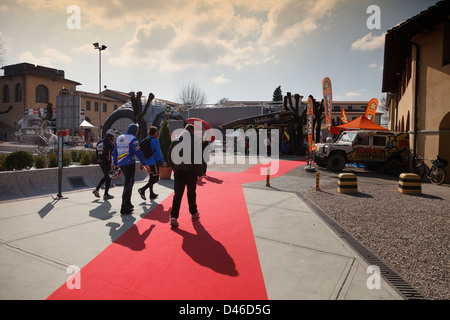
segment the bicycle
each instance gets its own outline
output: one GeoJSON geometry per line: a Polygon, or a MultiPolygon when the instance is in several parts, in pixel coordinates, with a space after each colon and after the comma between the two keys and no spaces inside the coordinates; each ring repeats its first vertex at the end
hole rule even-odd
{"type": "Polygon", "coordinates": [[[448,161],[445,159],[440,158],[439,155],[438,155],[436,160],[432,160],[432,167],[428,174],[428,177],[431,182],[438,185],[442,184],[445,179],[446,176],[446,172],[444,168],[448,165],[448,161]]]}
{"type": "Polygon", "coordinates": [[[423,158],[419,156],[412,158],[412,168],[411,172],[416,174],[420,176],[421,180],[425,180],[426,175],[427,176],[430,169],[428,167],[425,163],[423,158]]]}
{"type": "Polygon", "coordinates": [[[448,165],[448,161],[437,156],[437,160],[432,160],[432,167],[430,168],[426,165],[423,158],[419,157],[413,158],[413,167],[412,172],[419,175],[422,180],[428,179],[432,183],[438,185],[442,184],[445,179],[446,175],[444,168],[448,165]]]}

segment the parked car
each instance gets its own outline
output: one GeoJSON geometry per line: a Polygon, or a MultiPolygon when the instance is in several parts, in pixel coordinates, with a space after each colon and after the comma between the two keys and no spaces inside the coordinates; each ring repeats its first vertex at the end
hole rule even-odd
{"type": "Polygon", "coordinates": [[[369,169],[376,170],[384,165],[387,173],[395,175],[399,175],[405,158],[409,153],[409,135],[406,133],[397,133],[386,131],[372,131],[359,130],[355,131],[343,131],[333,143],[318,143],[314,155],[315,163],[322,167],[326,167],[330,170],[339,172],[343,170],[346,164],[350,163],[363,164],[369,169]]]}

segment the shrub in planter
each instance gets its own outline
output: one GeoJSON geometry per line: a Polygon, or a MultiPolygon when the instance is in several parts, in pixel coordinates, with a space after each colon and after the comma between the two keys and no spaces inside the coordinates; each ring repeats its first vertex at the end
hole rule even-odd
{"type": "Polygon", "coordinates": [[[7,169],[4,169],[4,163],[8,154],[2,153],[0,153],[0,171],[4,171],[7,169]]]}
{"type": "Polygon", "coordinates": [[[97,155],[95,151],[94,152],[92,151],[88,151],[90,152],[86,152],[89,154],[90,164],[97,164],[97,155]]]}
{"type": "Polygon", "coordinates": [[[167,119],[164,119],[163,123],[161,127],[159,135],[159,139],[161,150],[162,153],[165,161],[168,165],[167,167],[160,167],[160,178],[163,179],[170,179],[171,177],[171,172],[172,170],[167,161],[167,157],[171,144],[171,139],[170,130],[167,119]]]}
{"type": "Polygon", "coordinates": [[[48,168],[53,168],[58,167],[58,156],[56,152],[52,152],[47,156],[47,160],[48,168]]]}
{"type": "MultiPolygon", "coordinates": [[[[58,153],[57,151],[49,154],[47,159],[49,168],[53,168],[58,167],[58,153]]],[[[63,153],[63,167],[65,167],[69,166],[72,162],[71,154],[67,152],[63,153]]]]}
{"type": "Polygon", "coordinates": [[[70,153],[66,152],[64,153],[63,154],[63,166],[66,167],[70,166],[72,163],[72,158],[70,153]]]}
{"type": "Polygon", "coordinates": [[[47,166],[47,160],[45,156],[43,155],[38,155],[34,157],[34,165],[36,169],[46,168],[47,166]]]}
{"type": "Polygon", "coordinates": [[[81,154],[82,156],[82,151],[80,150],[71,150],[71,153],[70,151],[72,162],[80,162],[81,154]]]}
{"type": "Polygon", "coordinates": [[[84,165],[97,164],[97,156],[95,151],[82,151],[80,157],[80,165],[84,165]]]}
{"type": "Polygon", "coordinates": [[[5,170],[11,171],[13,170],[17,170],[28,169],[32,167],[34,162],[32,154],[28,152],[24,151],[15,151],[8,155],[5,160],[4,165],[5,170]]]}
{"type": "Polygon", "coordinates": [[[81,155],[80,159],[80,163],[82,166],[86,166],[92,164],[97,163],[97,155],[94,153],[96,152],[83,152],[81,155]]]}

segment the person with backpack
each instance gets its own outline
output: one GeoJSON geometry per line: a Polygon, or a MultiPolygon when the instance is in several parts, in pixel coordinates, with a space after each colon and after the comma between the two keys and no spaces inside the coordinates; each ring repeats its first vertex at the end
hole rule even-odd
{"type": "Polygon", "coordinates": [[[149,180],[147,184],[138,190],[138,192],[143,200],[146,201],[145,193],[147,189],[150,189],[150,199],[154,199],[158,197],[158,194],[154,193],[153,187],[159,180],[159,169],[158,162],[161,162],[164,167],[167,167],[167,163],[165,161],[161,151],[160,144],[157,138],[158,131],[156,127],[151,126],[148,131],[148,137],[143,140],[140,145],[143,154],[146,159],[146,163],[150,168],[149,176],[149,180]]]}
{"type": "Polygon", "coordinates": [[[194,125],[188,124],[180,136],[179,139],[172,142],[168,155],[168,161],[174,171],[174,195],[172,205],[170,225],[173,227],[179,227],[178,219],[184,190],[187,189],[187,196],[189,208],[189,212],[193,221],[199,219],[199,214],[196,201],[196,190],[197,182],[201,182],[203,177],[202,168],[202,159],[196,159],[195,154],[196,146],[194,145],[199,144],[198,148],[201,150],[201,141],[194,136],[194,125]],[[184,154],[183,148],[187,151],[191,151],[184,154]],[[182,146],[180,150],[179,145],[182,146]]]}
{"type": "Polygon", "coordinates": [[[111,195],[110,196],[109,192],[111,181],[109,174],[112,169],[112,155],[114,148],[114,134],[113,130],[109,129],[106,134],[106,137],[102,140],[98,142],[96,149],[97,160],[102,171],[104,176],[100,181],[97,186],[93,191],[94,197],[100,198],[99,191],[103,184],[105,184],[105,189],[103,199],[106,200],[112,199],[115,197],[111,195]]]}
{"type": "Polygon", "coordinates": [[[128,129],[126,133],[116,138],[116,141],[113,153],[113,160],[114,168],[116,169],[120,168],[125,177],[124,187],[122,195],[122,201],[120,213],[123,215],[132,213],[134,208],[131,202],[131,197],[135,179],[136,162],[135,155],[144,166],[146,171],[150,173],[150,167],[146,164],[146,160],[140,148],[139,142],[136,137],[139,129],[138,125],[133,123],[129,125],[128,129]]]}

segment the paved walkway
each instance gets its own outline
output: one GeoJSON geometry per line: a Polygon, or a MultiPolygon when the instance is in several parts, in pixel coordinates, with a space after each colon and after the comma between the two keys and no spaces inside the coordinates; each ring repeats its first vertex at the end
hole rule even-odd
{"type": "MultiPolygon", "coordinates": [[[[82,268],[172,193],[173,180],[162,180],[156,189],[160,196],[156,201],[141,202],[136,190],[145,182],[137,182],[134,189],[135,213],[125,219],[119,213],[122,187],[112,188],[110,192],[116,198],[110,201],[94,198],[90,189],[62,194],[67,198],[57,201],[49,196],[0,203],[0,299],[45,299],[66,282],[75,266],[82,268]]],[[[254,235],[268,298],[274,300],[292,300],[317,299],[322,300],[347,299],[403,299],[382,277],[379,282],[376,274],[367,273],[369,265],[351,248],[318,216],[294,193],[265,188],[265,180],[242,186],[254,235]],[[373,289],[368,288],[368,279],[370,284],[380,286],[373,289]]],[[[213,167],[209,170],[229,170],[237,172],[251,166],[242,165],[241,167],[213,167]]],[[[311,180],[305,180],[305,184],[311,186],[311,180]]]]}

